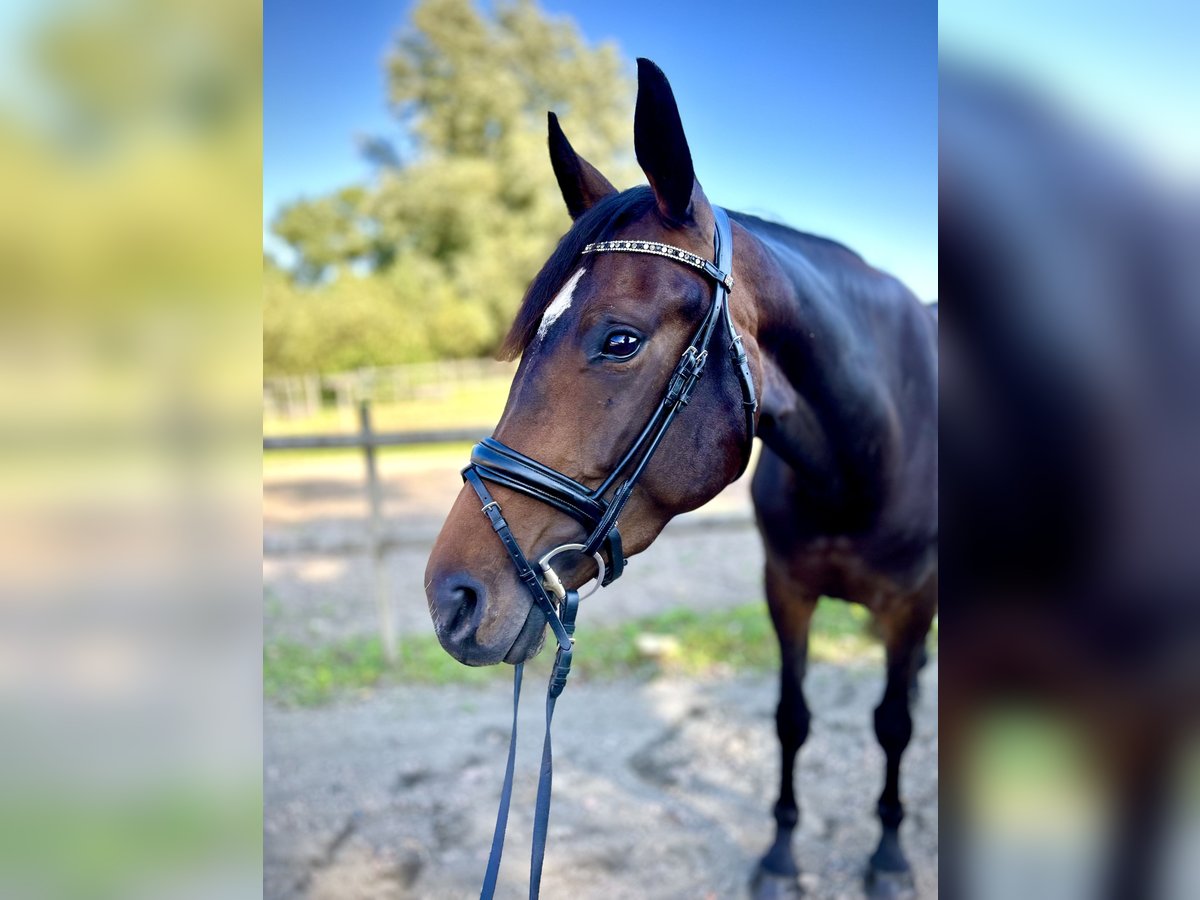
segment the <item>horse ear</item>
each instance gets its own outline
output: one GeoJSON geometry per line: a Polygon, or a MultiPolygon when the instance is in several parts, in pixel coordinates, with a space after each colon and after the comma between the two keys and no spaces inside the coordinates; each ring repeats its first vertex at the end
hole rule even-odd
{"type": "Polygon", "coordinates": [[[593,166],[575,152],[561,128],[554,112],[548,112],[548,140],[551,163],[564,200],[572,219],[577,219],[601,199],[616,192],[616,188],[593,166]]]}
{"type": "Polygon", "coordinates": [[[634,129],[636,157],[655,194],[659,211],[668,222],[681,225],[691,221],[693,210],[693,191],[696,186],[692,159],[673,92],[663,72],[650,59],[638,58],[638,90],[635,113],[634,129]]]}

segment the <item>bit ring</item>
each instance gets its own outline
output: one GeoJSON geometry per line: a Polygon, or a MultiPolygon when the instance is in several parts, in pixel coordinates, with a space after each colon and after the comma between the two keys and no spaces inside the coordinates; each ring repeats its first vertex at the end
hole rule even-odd
{"type": "MultiPolygon", "coordinates": [[[[566,591],[555,571],[550,567],[549,562],[556,556],[568,550],[582,551],[586,548],[583,544],[575,543],[561,545],[553,549],[538,560],[538,564],[543,573],[543,581],[547,589],[554,593],[560,602],[565,599],[566,591]]],[[[594,580],[593,586],[585,593],[580,591],[580,599],[591,596],[602,584],[607,571],[601,554],[597,551],[591,555],[598,565],[598,574],[594,580]]]]}

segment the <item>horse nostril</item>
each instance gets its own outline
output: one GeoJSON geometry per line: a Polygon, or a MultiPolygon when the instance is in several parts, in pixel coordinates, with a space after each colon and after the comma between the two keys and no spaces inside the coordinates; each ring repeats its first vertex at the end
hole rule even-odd
{"type": "Polygon", "coordinates": [[[481,585],[464,573],[446,577],[438,586],[435,596],[439,623],[444,634],[453,638],[462,639],[468,637],[478,624],[477,619],[484,597],[484,592],[481,585]]]}
{"type": "Polygon", "coordinates": [[[452,589],[452,600],[457,606],[460,615],[467,617],[472,617],[478,601],[478,593],[471,586],[460,586],[452,589]]]}

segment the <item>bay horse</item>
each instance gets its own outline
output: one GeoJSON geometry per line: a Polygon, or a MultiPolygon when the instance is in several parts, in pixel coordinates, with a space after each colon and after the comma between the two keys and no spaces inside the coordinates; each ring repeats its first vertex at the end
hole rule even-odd
{"type": "Polygon", "coordinates": [[[672,517],[703,505],[742,473],[755,430],[763,446],[751,483],[756,519],[766,549],[765,594],[781,652],[780,696],[776,719],[782,759],[775,838],[755,870],[751,891],[760,898],[800,895],[792,838],[799,816],[794,779],[795,757],[808,736],[810,716],[803,690],[810,622],[824,594],[863,605],[873,613],[886,649],[886,683],[873,723],[887,763],[877,810],[883,833],[865,871],[872,895],[893,896],[913,891],[911,869],[901,846],[900,762],[913,730],[910,705],[937,603],[938,478],[936,321],[907,288],[840,244],[712,205],[701,190],[670,84],[655,64],[640,58],[634,130],[636,156],[650,184],[621,192],[573,150],[552,112],[549,119],[550,160],[573,225],[531,284],[501,352],[521,360],[493,438],[478,446],[461,491],[433,548],[425,575],[427,601],[438,638],[447,652],[466,665],[519,664],[540,652],[548,623],[566,648],[548,590],[525,559],[574,547],[546,574],[572,588],[619,573],[625,559],[647,548],[672,517]],[[688,357],[708,366],[660,434],[655,423],[670,404],[688,357]],[[618,486],[615,474],[651,430],[656,438],[634,476],[618,486]],[[707,262],[724,229],[731,234],[732,272],[707,262]],[[727,327],[696,328],[716,317],[717,304],[726,303],[727,327]],[[590,498],[598,504],[590,515],[575,508],[590,498]],[[613,538],[619,506],[622,538],[613,538]]]}

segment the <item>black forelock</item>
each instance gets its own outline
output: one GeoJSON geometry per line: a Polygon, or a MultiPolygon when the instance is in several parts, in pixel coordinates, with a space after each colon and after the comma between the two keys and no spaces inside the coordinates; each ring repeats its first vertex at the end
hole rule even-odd
{"type": "Polygon", "coordinates": [[[574,270],[585,244],[609,239],[620,229],[651,212],[657,203],[649,186],[642,185],[605,197],[577,219],[570,230],[562,237],[552,254],[527,289],[520,308],[499,352],[501,359],[512,359],[521,354],[533,338],[546,309],[574,270]]]}

